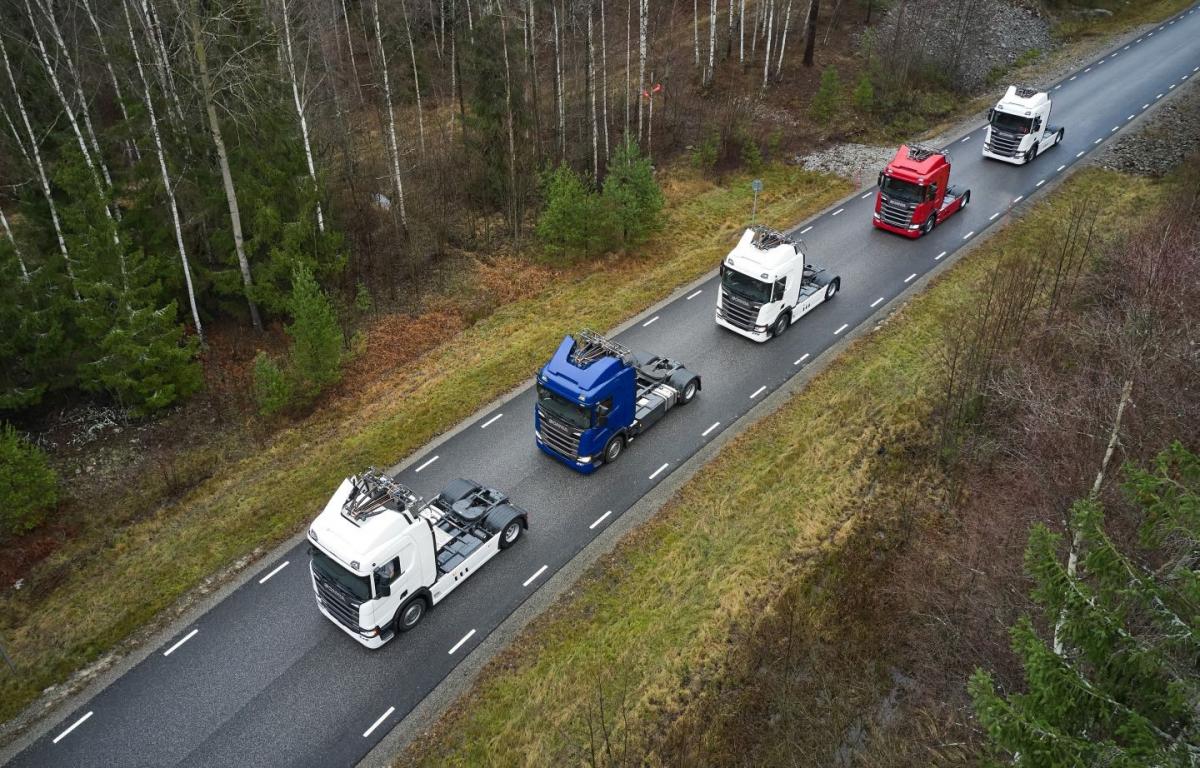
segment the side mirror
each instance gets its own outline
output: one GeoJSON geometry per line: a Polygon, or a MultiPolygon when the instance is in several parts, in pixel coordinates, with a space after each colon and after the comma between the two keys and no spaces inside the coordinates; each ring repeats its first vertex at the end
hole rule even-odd
{"type": "Polygon", "coordinates": [[[1033,129],[1035,132],[1041,129],[1042,125],[1042,117],[1036,117],[1033,124],[1033,129]]]}
{"type": "Polygon", "coordinates": [[[995,108],[990,108],[987,113],[987,120],[990,124],[993,121],[995,113],[995,108]]]}
{"type": "Polygon", "coordinates": [[[596,411],[596,422],[598,427],[602,427],[606,425],[607,419],[611,409],[603,404],[598,404],[596,411]]]}
{"type": "Polygon", "coordinates": [[[884,175],[883,171],[881,171],[878,176],[877,182],[877,186],[882,187],[884,176],[884,175]]]}

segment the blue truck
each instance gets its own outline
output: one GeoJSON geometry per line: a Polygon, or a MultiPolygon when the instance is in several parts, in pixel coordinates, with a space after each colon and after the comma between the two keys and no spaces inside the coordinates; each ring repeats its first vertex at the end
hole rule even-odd
{"type": "Polygon", "coordinates": [[[662,357],[637,353],[593,331],[584,330],[565,337],[552,358],[538,372],[536,381],[535,432],[537,444],[542,451],[581,473],[593,473],[601,464],[614,462],[629,443],[656,423],[674,406],[689,403],[701,389],[701,378],[676,362],[662,357]]]}

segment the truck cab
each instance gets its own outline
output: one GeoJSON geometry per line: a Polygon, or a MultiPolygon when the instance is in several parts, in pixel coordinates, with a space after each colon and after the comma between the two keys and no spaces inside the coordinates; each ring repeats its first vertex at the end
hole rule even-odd
{"type": "Polygon", "coordinates": [[[514,544],[528,524],[528,512],[510,503],[504,494],[464,479],[455,480],[427,504],[410,489],[373,468],[344,480],[307,532],[310,549],[310,573],[318,607],[329,620],[366,647],[378,648],[399,633],[414,628],[426,612],[501,550],[514,544]]]}
{"type": "Polygon", "coordinates": [[[873,223],[875,227],[913,238],[930,233],[936,225],[966,206],[970,199],[970,190],[960,190],[950,185],[951,161],[948,151],[919,146],[902,145],[892,160],[879,175],[873,223]]]}
{"type": "Polygon", "coordinates": [[[690,402],[701,388],[700,377],[672,360],[633,351],[592,331],[584,330],[565,337],[551,359],[539,371],[536,378],[535,439],[540,450],[579,472],[589,475],[603,464],[614,462],[628,443],[655,424],[674,406],[690,402]]]}
{"type": "Polygon", "coordinates": [[[756,226],[746,230],[735,247],[720,264],[721,287],[718,293],[715,320],[718,325],[755,341],[762,342],[781,334],[796,320],[836,294],[840,287],[840,277],[830,275],[808,263],[802,242],[766,227],[756,226]]]}
{"type": "Polygon", "coordinates": [[[986,157],[1018,165],[1030,162],[1044,151],[1060,143],[1065,135],[1065,128],[1053,126],[1049,123],[1052,104],[1049,94],[1036,89],[1014,85],[1009,87],[1005,95],[988,113],[988,126],[986,130],[982,154],[986,157]]]}

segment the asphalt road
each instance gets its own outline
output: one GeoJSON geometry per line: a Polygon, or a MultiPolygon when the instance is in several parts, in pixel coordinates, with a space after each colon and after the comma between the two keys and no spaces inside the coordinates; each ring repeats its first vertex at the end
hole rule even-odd
{"type": "Polygon", "coordinates": [[[630,445],[619,461],[591,476],[580,476],[537,451],[532,434],[532,393],[528,388],[410,465],[399,477],[428,498],[452,478],[464,476],[504,490],[533,514],[525,540],[487,565],[484,575],[468,581],[427,616],[421,627],[374,652],[360,646],[317,612],[307,570],[306,546],[292,549],[94,697],[14,758],[14,766],[349,766],[357,762],[515,608],[608,525],[694,453],[828,347],[952,253],[1002,219],[1012,207],[1069,168],[1185,80],[1200,73],[1200,14],[1194,6],[1144,37],[1112,51],[1052,87],[1054,123],[1066,126],[1066,142],[1020,168],[981,159],[982,125],[953,141],[952,184],[972,189],[970,205],[923,239],[911,241],[872,228],[873,191],[862,191],[799,227],[811,258],[842,277],[842,293],[797,322],[785,335],[762,346],[716,327],[713,318],[717,282],[715,276],[619,335],[626,345],[675,358],[703,376],[704,389],[695,402],[670,413],[657,427],[630,445]]]}

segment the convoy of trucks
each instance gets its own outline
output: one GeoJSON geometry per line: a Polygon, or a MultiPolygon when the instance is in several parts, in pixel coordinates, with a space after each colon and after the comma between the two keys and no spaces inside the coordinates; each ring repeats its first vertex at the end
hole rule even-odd
{"type": "MultiPolygon", "coordinates": [[[[373,468],[345,480],[309,529],[311,579],[320,612],[361,644],[374,649],[418,624],[426,612],[502,550],[514,545],[528,526],[529,514],[499,491],[468,480],[456,479],[428,503],[390,476],[373,468]]],[[[671,408],[691,402],[701,390],[701,377],[668,357],[638,353],[591,330],[565,336],[552,357],[535,375],[534,440],[541,451],[585,475],[618,458],[629,443],[657,423],[671,408]]],[[[715,324],[761,343],[783,333],[792,323],[838,293],[842,279],[810,264],[802,242],[766,226],[751,226],[721,263],[715,324]]],[[[932,231],[936,225],[969,204],[971,191],[950,186],[951,159],[948,151],[904,144],[879,175],[873,225],[914,239],[932,231]]],[[[1013,85],[989,113],[983,156],[1023,165],[1064,139],[1064,128],[1049,125],[1051,101],[1047,93],[1013,85]]]]}
{"type": "Polygon", "coordinates": [[[535,441],[542,451],[577,471],[587,474],[618,458],[628,443],[653,426],[673,407],[691,402],[701,388],[701,378],[678,363],[660,356],[637,353],[592,331],[585,330],[565,337],[552,357],[536,375],[537,400],[534,412],[535,441]]]}
{"type": "Polygon", "coordinates": [[[873,223],[876,227],[912,238],[931,233],[935,226],[966,206],[970,200],[970,190],[960,190],[950,185],[951,160],[949,152],[916,145],[902,145],[892,160],[879,175],[873,223]]]}
{"type": "Polygon", "coordinates": [[[718,293],[715,318],[718,325],[759,342],[781,335],[792,323],[822,303],[833,298],[840,288],[840,277],[830,275],[809,263],[801,242],[763,225],[746,229],[737,245],[725,258],[720,267],[721,287],[718,293]]]}
{"type": "Polygon", "coordinates": [[[986,157],[1018,165],[1029,163],[1040,154],[1062,142],[1065,136],[1065,128],[1049,125],[1052,102],[1048,93],[1036,89],[1014,85],[1009,87],[1005,95],[988,113],[988,120],[982,154],[986,157]]]}

